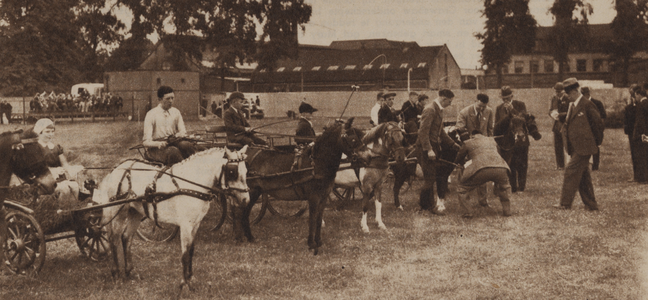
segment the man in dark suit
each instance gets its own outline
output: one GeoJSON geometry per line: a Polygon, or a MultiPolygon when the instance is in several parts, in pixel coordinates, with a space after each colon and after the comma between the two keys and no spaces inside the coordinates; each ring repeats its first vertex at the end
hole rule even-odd
{"type": "Polygon", "coordinates": [[[436,181],[436,167],[435,162],[440,155],[441,147],[441,143],[451,146],[458,150],[460,148],[447,134],[443,129],[443,109],[451,104],[454,97],[454,93],[446,88],[439,91],[439,97],[424,107],[422,115],[416,143],[418,155],[417,159],[423,171],[425,182],[420,194],[420,206],[422,210],[429,210],[433,213],[438,214],[443,214],[443,208],[437,206],[436,200],[432,193],[434,185],[436,181]]]}
{"type": "MultiPolygon", "coordinates": [[[[590,100],[597,107],[600,116],[603,121],[603,123],[607,115],[606,112],[605,108],[603,104],[600,100],[595,99],[591,97],[589,87],[585,86],[581,88],[581,92],[584,98],[590,100]]],[[[595,171],[599,169],[600,161],[600,147],[596,154],[593,155],[592,171],[595,171]]]]}
{"type": "Polygon", "coordinates": [[[381,107],[378,112],[378,124],[389,122],[398,122],[398,115],[393,108],[394,98],[395,100],[396,93],[388,93],[384,95],[384,100],[381,107]]]}
{"type": "MultiPolygon", "coordinates": [[[[506,154],[500,152],[510,168],[509,181],[512,188],[512,192],[525,191],[528,167],[528,155],[530,143],[527,135],[531,135],[535,140],[539,140],[541,136],[536,125],[534,117],[527,112],[525,103],[517,100],[513,100],[513,92],[509,86],[503,86],[501,90],[501,95],[503,103],[496,107],[495,122],[495,128],[507,128],[508,126],[496,125],[502,121],[509,122],[512,116],[521,116],[525,118],[525,123],[523,127],[524,135],[523,141],[506,154]]],[[[499,136],[505,133],[494,130],[494,135],[499,136]]]]}
{"type": "Polygon", "coordinates": [[[571,209],[572,204],[577,190],[587,210],[599,210],[598,205],[595,199],[594,191],[589,166],[590,157],[598,151],[598,146],[602,143],[604,126],[599,114],[598,110],[592,102],[582,96],[579,90],[579,84],[576,78],[569,78],[562,82],[565,90],[571,102],[563,129],[564,140],[570,159],[565,169],[560,201],[560,203],[553,206],[559,209],[571,209]]]}
{"type": "Polygon", "coordinates": [[[242,101],[245,101],[245,96],[239,92],[233,92],[228,99],[228,103],[230,104],[230,108],[225,111],[224,116],[224,121],[227,137],[227,141],[230,143],[238,143],[242,145],[248,145],[253,144],[264,145],[268,144],[264,140],[255,136],[250,127],[250,125],[246,119],[242,110],[243,105],[242,101]]]}
{"type": "Polygon", "coordinates": [[[637,173],[635,179],[636,182],[644,184],[648,183],[648,143],[642,142],[642,135],[648,135],[648,101],[647,94],[648,84],[645,84],[636,92],[638,100],[636,108],[635,123],[632,138],[636,145],[636,151],[637,173]]]}
{"type": "Polygon", "coordinates": [[[460,206],[464,212],[463,217],[468,218],[473,217],[467,204],[469,193],[474,189],[483,186],[488,182],[494,182],[494,194],[499,197],[502,206],[503,216],[511,216],[509,195],[511,194],[511,189],[508,176],[509,168],[507,164],[499,154],[497,150],[497,145],[494,138],[485,136],[478,130],[473,130],[471,139],[467,140],[458,153],[456,158],[455,163],[463,165],[465,160],[471,160],[471,164],[465,167],[459,179],[459,185],[457,189],[460,206]]]}
{"type": "Polygon", "coordinates": [[[410,92],[408,101],[404,102],[401,109],[401,118],[404,124],[404,129],[407,135],[406,139],[409,145],[413,145],[416,141],[416,134],[418,130],[418,117],[421,113],[421,109],[418,102],[419,96],[417,92],[410,92]]]}
{"type": "Polygon", "coordinates": [[[634,182],[638,176],[637,173],[637,159],[638,143],[633,140],[633,135],[635,123],[637,97],[636,92],[641,89],[639,85],[635,84],[632,84],[629,89],[630,95],[629,101],[627,105],[624,110],[624,133],[628,136],[630,148],[632,165],[633,169],[633,177],[627,181],[634,182]]]}
{"type": "Polygon", "coordinates": [[[555,120],[552,129],[554,137],[554,147],[557,167],[558,171],[564,169],[565,154],[564,153],[564,146],[562,138],[561,129],[565,120],[570,102],[567,96],[564,92],[564,88],[561,82],[557,82],[554,87],[555,93],[552,97],[549,113],[550,117],[555,120]]]}
{"type": "Polygon", "coordinates": [[[296,131],[295,138],[295,142],[299,145],[304,145],[313,142],[316,135],[311,122],[314,112],[319,111],[315,108],[313,108],[309,103],[302,102],[299,107],[299,111],[301,115],[298,124],[296,131]],[[305,138],[297,138],[299,137],[307,137],[305,138]]]}

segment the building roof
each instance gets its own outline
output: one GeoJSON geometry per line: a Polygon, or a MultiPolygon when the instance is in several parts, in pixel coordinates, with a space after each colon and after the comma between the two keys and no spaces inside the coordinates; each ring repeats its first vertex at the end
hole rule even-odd
{"type": "MultiPolygon", "coordinates": [[[[383,39],[369,40],[337,41],[332,42],[330,46],[300,45],[297,58],[279,60],[273,70],[256,70],[254,74],[256,82],[279,82],[288,78],[299,78],[302,73],[308,73],[308,81],[343,81],[347,80],[356,81],[369,80],[379,75],[383,76],[386,71],[400,77],[412,67],[412,77],[426,77],[430,66],[434,64],[436,56],[445,45],[421,47],[415,42],[400,42],[383,39]]],[[[385,79],[389,79],[390,75],[385,75],[385,79]]]]}
{"type": "MultiPolygon", "coordinates": [[[[605,47],[612,41],[614,34],[610,24],[589,24],[585,26],[589,35],[587,39],[587,44],[579,48],[576,44],[577,49],[570,49],[570,52],[576,53],[579,52],[595,52],[599,53],[604,52],[605,47]]],[[[552,45],[551,41],[552,37],[553,26],[544,27],[540,26],[536,28],[536,45],[533,52],[540,53],[551,53],[551,49],[552,45]]]]}

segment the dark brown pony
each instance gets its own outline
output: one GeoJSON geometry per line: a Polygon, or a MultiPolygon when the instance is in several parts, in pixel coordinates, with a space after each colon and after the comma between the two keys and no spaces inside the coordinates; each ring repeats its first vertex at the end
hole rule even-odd
{"type": "MultiPolygon", "coordinates": [[[[415,176],[417,164],[412,162],[409,163],[397,164],[392,165],[391,167],[394,173],[394,185],[393,189],[394,203],[397,209],[404,210],[399,199],[400,190],[406,181],[411,180],[412,176],[415,176]]],[[[437,193],[436,195],[440,201],[436,201],[440,211],[446,210],[443,204],[443,200],[449,189],[448,184],[448,179],[454,170],[455,166],[451,164],[438,161],[436,164],[436,185],[437,193]]],[[[453,163],[458,152],[451,147],[445,145],[441,145],[441,152],[439,158],[453,163]]],[[[462,144],[457,131],[453,126],[444,128],[455,142],[461,145],[462,144]]],[[[416,157],[415,153],[411,153],[408,157],[416,157]]]]}
{"type": "Polygon", "coordinates": [[[6,245],[6,230],[4,203],[7,194],[7,190],[12,174],[15,174],[24,181],[29,184],[33,184],[41,194],[49,194],[53,193],[56,186],[56,182],[46,165],[44,159],[44,155],[41,147],[34,138],[33,132],[29,131],[24,132],[20,131],[6,132],[0,134],[0,265],[0,271],[5,263],[4,252],[2,245],[6,245]]]}
{"type": "Polygon", "coordinates": [[[296,160],[294,152],[283,151],[275,149],[261,148],[253,148],[248,151],[248,185],[250,189],[250,204],[240,213],[234,212],[234,229],[237,240],[242,240],[244,234],[248,241],[253,240],[249,222],[250,211],[261,194],[265,193],[277,199],[301,201],[308,200],[309,206],[309,229],[308,242],[309,250],[313,250],[316,255],[321,244],[321,228],[323,211],[327,200],[332,189],[335,178],[340,165],[342,153],[350,157],[360,156],[360,159],[369,160],[369,151],[360,140],[361,131],[352,127],[353,117],[343,124],[338,123],[326,129],[323,134],[316,139],[310,156],[306,153],[296,160]]]}

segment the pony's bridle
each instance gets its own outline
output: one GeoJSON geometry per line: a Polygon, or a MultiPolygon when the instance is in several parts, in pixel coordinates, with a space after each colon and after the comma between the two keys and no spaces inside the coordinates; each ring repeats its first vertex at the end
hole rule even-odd
{"type": "Polygon", "coordinates": [[[352,162],[356,162],[358,159],[358,154],[357,152],[361,149],[366,149],[368,148],[364,142],[360,139],[355,131],[356,130],[351,130],[353,133],[353,135],[346,134],[346,129],[341,135],[342,142],[346,148],[351,149],[352,153],[353,152],[350,158],[352,162]],[[359,145],[355,147],[350,143],[356,141],[360,142],[359,143],[359,145]],[[352,140],[349,142],[348,138],[352,140]]]}
{"type": "Polygon", "coordinates": [[[238,158],[236,159],[228,159],[226,163],[224,163],[221,169],[221,173],[219,177],[219,181],[222,192],[228,195],[234,195],[234,191],[239,192],[249,192],[249,187],[244,188],[240,188],[234,187],[229,186],[228,182],[238,179],[239,175],[239,165],[241,162],[245,163],[245,158],[238,158]]]}
{"type": "Polygon", "coordinates": [[[388,149],[388,157],[392,157],[394,153],[400,150],[405,148],[402,143],[396,143],[393,138],[391,134],[396,131],[401,131],[403,130],[396,126],[392,128],[387,130],[386,129],[382,139],[384,140],[386,144],[386,148],[388,149]],[[390,147],[392,143],[398,145],[394,148],[390,147]]]}

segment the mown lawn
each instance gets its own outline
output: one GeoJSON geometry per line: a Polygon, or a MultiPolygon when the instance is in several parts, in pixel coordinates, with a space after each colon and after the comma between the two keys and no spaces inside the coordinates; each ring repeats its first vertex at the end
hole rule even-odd
{"type": "MultiPolygon", "coordinates": [[[[400,196],[406,211],[395,211],[390,193],[392,180],[383,185],[383,219],[389,230],[381,232],[374,223],[370,223],[371,234],[362,234],[360,227],[361,210],[358,201],[345,204],[342,210],[327,210],[325,214],[326,226],[323,231],[323,246],[318,257],[307,251],[306,240],[307,232],[306,215],[299,218],[282,218],[268,213],[258,225],[252,227],[257,241],[252,244],[236,244],[232,239],[231,226],[226,225],[217,232],[208,231],[215,219],[208,214],[198,235],[194,265],[197,291],[183,291],[182,298],[203,299],[644,299],[648,292],[641,287],[648,278],[645,257],[645,221],[648,210],[646,186],[629,183],[631,169],[627,138],[620,129],[607,129],[602,150],[601,171],[593,172],[595,191],[601,212],[585,211],[578,195],[572,211],[558,211],[550,207],[558,201],[563,173],[556,170],[549,120],[541,119],[540,123],[543,138],[531,145],[527,190],[512,196],[513,217],[502,218],[499,201],[490,194],[490,208],[474,208],[475,218],[468,220],[460,218],[455,192],[448,195],[446,216],[437,216],[417,211],[420,180],[400,196]]],[[[174,297],[181,276],[179,241],[153,245],[137,240],[132,247],[138,279],[115,283],[110,276],[108,262],[94,263],[82,258],[73,240],[63,240],[48,244],[46,264],[40,274],[34,277],[0,275],[0,299],[156,299],[174,297]]],[[[111,166],[128,157],[136,157],[137,153],[126,149],[140,142],[141,126],[136,123],[76,123],[57,125],[57,136],[72,161],[87,166],[111,166]]],[[[294,122],[263,128],[268,132],[293,133],[294,122]]],[[[189,123],[191,129],[202,129],[207,122],[189,123]]],[[[316,119],[316,129],[329,120],[316,119]]],[[[102,171],[87,171],[99,179],[102,171]]],[[[367,125],[367,119],[359,119],[356,124],[367,125]]],[[[278,120],[253,121],[255,125],[278,120]]]]}

